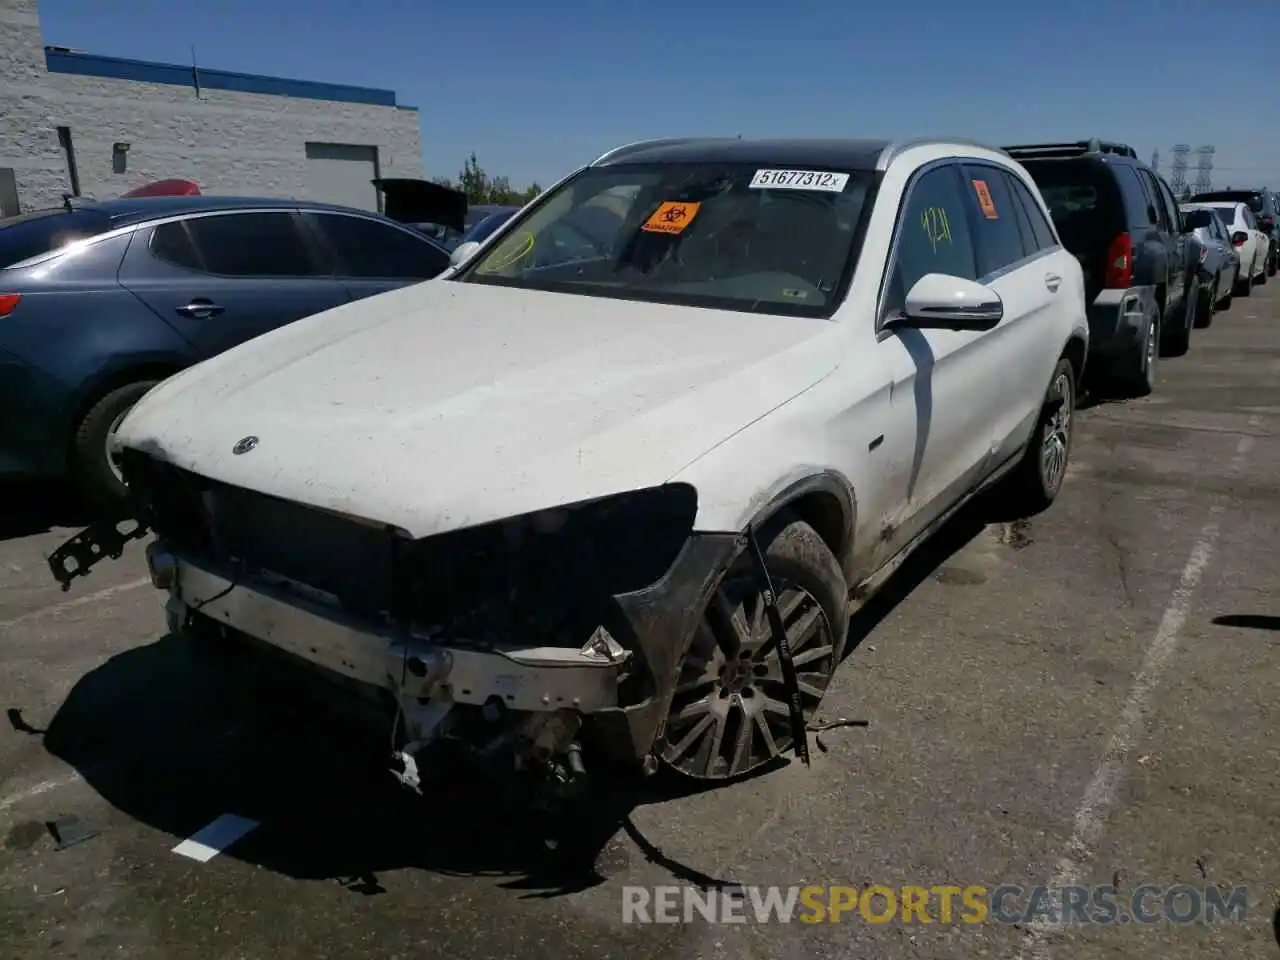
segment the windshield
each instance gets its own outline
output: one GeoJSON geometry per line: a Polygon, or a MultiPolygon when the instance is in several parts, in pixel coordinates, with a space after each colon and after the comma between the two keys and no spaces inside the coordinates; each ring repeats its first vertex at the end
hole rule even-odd
{"type": "Polygon", "coordinates": [[[871,176],[866,173],[762,170],[753,164],[642,164],[587,169],[542,201],[514,228],[460,272],[458,281],[789,315],[826,316],[833,311],[847,284],[856,252],[854,245],[871,176]]]}
{"type": "Polygon", "coordinates": [[[100,211],[78,210],[69,212],[62,208],[53,208],[0,219],[0,269],[60,248],[74,241],[97,235],[110,228],[110,218],[100,211]]]}

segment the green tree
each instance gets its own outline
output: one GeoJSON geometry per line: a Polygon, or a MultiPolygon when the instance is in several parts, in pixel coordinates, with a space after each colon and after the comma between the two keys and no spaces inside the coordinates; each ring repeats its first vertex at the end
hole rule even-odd
{"type": "Polygon", "coordinates": [[[492,177],[479,165],[477,156],[474,150],[466,160],[456,180],[440,176],[432,177],[431,182],[459,190],[466,195],[468,204],[523,205],[539,195],[543,188],[535,182],[522,191],[512,187],[508,178],[504,176],[492,177]]]}
{"type": "Polygon", "coordinates": [[[463,167],[458,176],[457,188],[466,194],[468,204],[483,204],[489,202],[490,188],[490,182],[488,176],[483,169],[479,166],[476,154],[472,152],[465,162],[463,167]]]}

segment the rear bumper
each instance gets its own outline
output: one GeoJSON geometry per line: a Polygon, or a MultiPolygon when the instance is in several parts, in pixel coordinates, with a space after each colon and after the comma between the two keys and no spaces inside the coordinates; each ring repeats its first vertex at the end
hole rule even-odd
{"type": "Polygon", "coordinates": [[[0,480],[39,479],[59,476],[65,470],[66,444],[60,425],[66,398],[63,389],[55,380],[13,354],[0,350],[0,480]]]}
{"type": "Polygon", "coordinates": [[[1156,304],[1153,288],[1132,288],[1127,290],[1105,290],[1100,292],[1088,309],[1088,319],[1090,330],[1090,358],[1104,364],[1139,349],[1144,332],[1144,317],[1156,304]]]}

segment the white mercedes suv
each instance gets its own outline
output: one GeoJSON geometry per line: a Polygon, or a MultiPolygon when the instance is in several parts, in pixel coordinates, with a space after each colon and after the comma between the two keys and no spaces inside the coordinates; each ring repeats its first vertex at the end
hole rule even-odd
{"type": "Polygon", "coordinates": [[[334,680],[328,704],[336,711],[363,691],[396,741],[397,773],[408,783],[439,740],[461,743],[486,762],[572,781],[594,764],[674,769],[703,780],[738,777],[791,750],[807,759],[805,728],[843,655],[851,610],[971,496],[998,483],[1029,514],[1050,505],[1063,483],[1088,335],[1081,266],[1061,245],[1038,189],[1021,166],[996,149],[961,141],[676,139],[622,146],[575,172],[527,206],[446,276],[326,311],[255,339],[164,381],[135,406],[119,429],[120,461],[139,519],[132,532],[108,525],[87,529],[49,561],[64,586],[133,536],[155,533],[147,551],[153,582],[167,592],[170,628],[246,671],[250,651],[283,653],[295,677],[334,680]]]}

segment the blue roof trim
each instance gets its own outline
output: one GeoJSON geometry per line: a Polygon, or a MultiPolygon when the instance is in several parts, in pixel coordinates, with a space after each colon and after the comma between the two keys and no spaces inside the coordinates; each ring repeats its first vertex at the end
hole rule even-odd
{"type": "MultiPolygon", "coordinates": [[[[215,70],[201,67],[198,71],[200,88],[319,100],[397,107],[395,91],[215,70]]],[[[49,72],[194,87],[196,83],[196,71],[193,67],[79,53],[47,48],[45,52],[46,65],[49,72]]]]}

